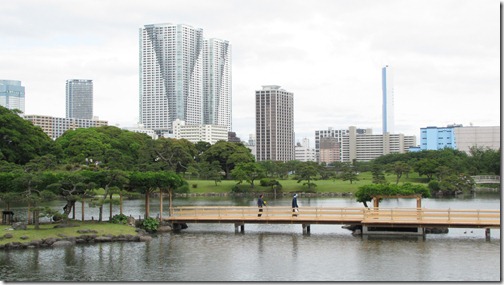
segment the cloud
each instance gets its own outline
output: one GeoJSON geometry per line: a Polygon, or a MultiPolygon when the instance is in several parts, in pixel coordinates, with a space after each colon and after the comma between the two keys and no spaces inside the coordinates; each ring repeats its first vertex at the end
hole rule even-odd
{"type": "Polygon", "coordinates": [[[305,136],[313,139],[315,130],[331,127],[345,129],[349,126],[373,129],[374,133],[381,133],[381,68],[387,64],[394,68],[396,131],[419,136],[419,129],[428,125],[444,126],[449,123],[500,125],[500,25],[500,4],[496,1],[480,1],[346,0],[258,0],[244,1],[222,0],[155,0],[133,1],[105,0],[17,0],[3,2],[0,35],[0,78],[21,80],[26,89],[26,111],[30,114],[64,116],[65,80],[75,78],[93,79],[94,83],[94,114],[114,125],[131,126],[138,122],[138,31],[144,24],[163,23],[185,24],[204,29],[204,37],[225,39],[231,43],[233,55],[233,128],[243,140],[255,131],[255,92],[263,85],[274,84],[294,93],[296,138],[300,141],[305,136]]]}

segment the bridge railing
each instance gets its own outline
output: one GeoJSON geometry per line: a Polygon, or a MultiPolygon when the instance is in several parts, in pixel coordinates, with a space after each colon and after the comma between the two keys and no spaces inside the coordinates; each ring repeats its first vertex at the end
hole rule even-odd
{"type": "Polygon", "coordinates": [[[257,219],[266,220],[284,221],[300,219],[307,221],[332,223],[330,222],[356,222],[380,224],[392,223],[397,224],[429,224],[433,225],[437,224],[444,225],[486,225],[500,227],[500,210],[471,210],[449,209],[403,208],[326,207],[301,207],[298,212],[294,213],[291,207],[285,206],[272,206],[263,207],[260,213],[258,207],[252,206],[188,206],[186,207],[174,207],[171,215],[168,219],[176,220],[211,221],[231,221],[242,220],[257,221],[257,219]]]}
{"type": "Polygon", "coordinates": [[[500,210],[480,210],[440,209],[430,209],[422,208],[418,209],[404,208],[371,208],[366,214],[363,223],[369,222],[378,223],[402,223],[435,224],[461,225],[464,224],[480,224],[500,226],[500,210]]]}
{"type": "Polygon", "coordinates": [[[293,212],[293,208],[286,206],[263,207],[260,213],[259,208],[255,206],[238,206],[234,207],[222,206],[194,206],[192,207],[174,207],[172,213],[172,218],[201,219],[219,219],[223,220],[230,219],[257,219],[259,214],[261,214],[261,219],[293,219],[301,216],[304,218],[318,220],[329,220],[333,219],[355,221],[361,221],[364,217],[365,208],[330,207],[303,207],[299,208],[299,212],[293,212]]]}
{"type": "Polygon", "coordinates": [[[478,184],[488,183],[489,184],[500,183],[500,176],[485,175],[481,175],[479,176],[471,176],[471,177],[477,185],[478,184]]]}

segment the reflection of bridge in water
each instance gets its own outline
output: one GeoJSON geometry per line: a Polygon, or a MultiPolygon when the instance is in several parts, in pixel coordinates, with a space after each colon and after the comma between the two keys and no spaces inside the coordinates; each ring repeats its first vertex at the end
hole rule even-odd
{"type": "Polygon", "coordinates": [[[471,177],[477,185],[478,184],[500,184],[500,176],[495,176],[485,175],[487,176],[482,175],[480,176],[471,176],[471,177]]]}
{"type": "Polygon", "coordinates": [[[231,223],[235,225],[235,231],[244,231],[245,224],[301,224],[304,232],[310,232],[310,224],[338,224],[362,226],[363,235],[384,234],[408,234],[425,235],[424,228],[485,228],[487,239],[490,235],[490,228],[500,228],[500,210],[471,210],[449,209],[400,208],[328,207],[302,207],[298,213],[293,213],[292,208],[283,206],[264,207],[260,217],[257,206],[190,206],[186,207],[172,207],[171,216],[163,219],[172,224],[174,230],[186,223],[231,223]]]}

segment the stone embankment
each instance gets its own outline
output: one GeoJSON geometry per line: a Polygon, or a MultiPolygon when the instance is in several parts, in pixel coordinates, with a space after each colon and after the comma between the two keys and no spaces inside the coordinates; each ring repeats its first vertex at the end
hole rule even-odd
{"type": "MultiPolygon", "coordinates": [[[[97,231],[85,229],[81,229],[76,232],[82,235],[69,237],[59,233],[58,237],[42,239],[40,240],[33,240],[26,242],[12,242],[0,245],[0,249],[15,249],[38,248],[56,247],[65,246],[71,246],[77,244],[88,244],[110,242],[142,242],[149,241],[153,238],[143,230],[137,229],[137,235],[128,234],[124,235],[121,234],[116,236],[110,234],[106,235],[97,235],[97,231]]],[[[5,233],[0,239],[8,239],[14,236],[10,233],[5,233]]],[[[21,239],[28,239],[28,236],[22,236],[21,239]]]]}

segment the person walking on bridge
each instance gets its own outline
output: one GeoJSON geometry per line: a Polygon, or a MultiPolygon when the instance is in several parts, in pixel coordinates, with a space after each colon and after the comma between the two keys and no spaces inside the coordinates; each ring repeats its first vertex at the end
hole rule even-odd
{"type": "Polygon", "coordinates": [[[298,194],[294,194],[293,196],[292,203],[293,213],[293,217],[295,217],[299,214],[297,214],[299,210],[298,211],[297,195],[298,194]]]}
{"type": "Polygon", "coordinates": [[[258,217],[261,217],[262,215],[263,210],[262,207],[265,206],[266,206],[266,202],[263,199],[263,194],[260,194],[259,199],[258,197],[257,203],[259,210],[258,217]]]}

